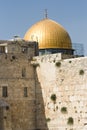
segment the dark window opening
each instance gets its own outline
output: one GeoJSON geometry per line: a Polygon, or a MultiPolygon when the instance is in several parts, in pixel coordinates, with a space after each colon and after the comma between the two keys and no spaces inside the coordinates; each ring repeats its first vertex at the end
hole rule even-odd
{"type": "Polygon", "coordinates": [[[25,97],[29,96],[27,94],[27,87],[24,87],[24,97],[25,97]]]}
{"type": "Polygon", "coordinates": [[[5,53],[5,46],[0,46],[0,53],[5,53]]]}
{"type": "Polygon", "coordinates": [[[6,110],[9,110],[9,106],[6,106],[6,110]]]}
{"type": "Polygon", "coordinates": [[[24,68],[26,67],[22,68],[22,77],[26,77],[26,68],[24,68]]]}
{"type": "Polygon", "coordinates": [[[7,97],[8,96],[7,87],[8,86],[4,86],[3,88],[2,86],[2,95],[3,97],[7,97]]]}

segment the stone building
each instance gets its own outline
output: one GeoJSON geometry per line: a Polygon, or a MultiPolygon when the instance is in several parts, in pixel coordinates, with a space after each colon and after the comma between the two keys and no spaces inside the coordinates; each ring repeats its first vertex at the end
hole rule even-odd
{"type": "Polygon", "coordinates": [[[31,62],[32,57],[38,54],[37,46],[38,45],[33,42],[17,41],[0,41],[0,130],[34,130],[36,127],[36,121],[35,117],[36,113],[35,100],[36,96],[35,95],[35,78],[34,74],[35,74],[33,67],[32,67],[30,62],[31,62]]]}

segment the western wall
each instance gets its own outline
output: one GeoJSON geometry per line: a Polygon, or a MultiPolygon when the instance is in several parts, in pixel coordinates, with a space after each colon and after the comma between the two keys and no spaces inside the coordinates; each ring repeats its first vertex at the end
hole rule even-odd
{"type": "MultiPolygon", "coordinates": [[[[44,102],[44,106],[46,119],[48,128],[48,130],[86,130],[87,128],[87,57],[81,57],[64,59],[62,56],[62,54],[58,53],[60,54],[53,54],[36,57],[33,58],[33,60],[32,64],[36,65],[36,71],[38,80],[37,81],[37,86],[40,85],[44,102]],[[53,95],[54,97],[54,98],[52,97],[53,95]]],[[[41,106],[40,103],[38,107],[37,105],[38,109],[39,107],[38,111],[41,111],[41,106]]],[[[41,120],[37,123],[40,125],[42,124],[41,120]]],[[[40,114],[37,115],[38,119],[39,119],[40,114]]],[[[39,98],[38,97],[39,102],[41,102],[39,98]]],[[[38,92],[37,90],[37,94],[38,96],[38,92]]]]}

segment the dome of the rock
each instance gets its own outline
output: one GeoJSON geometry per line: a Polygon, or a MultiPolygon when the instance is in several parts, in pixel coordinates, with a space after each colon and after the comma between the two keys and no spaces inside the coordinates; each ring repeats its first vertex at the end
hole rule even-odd
{"type": "Polygon", "coordinates": [[[54,21],[50,19],[46,18],[36,23],[28,29],[29,30],[25,33],[24,40],[31,41],[38,41],[39,47],[40,50],[47,49],[63,49],[72,50],[72,45],[70,37],[68,33],[61,25],[54,21]]]}

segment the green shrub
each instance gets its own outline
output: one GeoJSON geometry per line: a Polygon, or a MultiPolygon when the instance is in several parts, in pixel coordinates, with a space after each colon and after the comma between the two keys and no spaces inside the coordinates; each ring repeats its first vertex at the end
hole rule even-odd
{"type": "Polygon", "coordinates": [[[55,94],[52,94],[51,97],[50,97],[54,104],[54,110],[53,108],[54,112],[56,110],[55,106],[56,102],[56,98],[57,98],[55,94]]]}
{"type": "Polygon", "coordinates": [[[33,67],[40,67],[39,63],[33,63],[33,67]]]}
{"type": "Polygon", "coordinates": [[[62,113],[67,113],[67,108],[66,107],[62,107],[61,110],[62,113]]]}
{"type": "Polygon", "coordinates": [[[56,95],[54,94],[51,95],[51,99],[54,103],[56,100],[56,95]]]}
{"type": "Polygon", "coordinates": [[[53,61],[55,64],[55,59],[53,61]]]}
{"type": "Polygon", "coordinates": [[[48,118],[46,120],[47,122],[51,122],[49,121],[52,119],[48,118]]]}
{"type": "Polygon", "coordinates": [[[61,65],[61,62],[57,62],[54,64],[58,67],[62,66],[61,65]]]}
{"type": "Polygon", "coordinates": [[[36,61],[38,59],[32,58],[32,61],[36,61]]]}
{"type": "Polygon", "coordinates": [[[70,64],[72,61],[69,61],[70,64]]]}
{"type": "Polygon", "coordinates": [[[58,106],[56,106],[56,110],[58,110],[58,106]]]}
{"type": "Polygon", "coordinates": [[[73,125],[74,123],[74,121],[72,117],[69,117],[68,120],[67,124],[69,125],[73,125]]]}
{"type": "Polygon", "coordinates": [[[85,74],[84,73],[84,70],[80,70],[79,73],[81,75],[85,74]]]}

